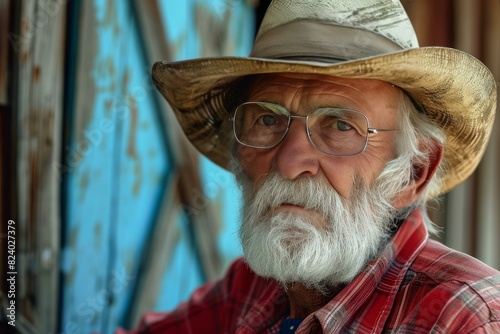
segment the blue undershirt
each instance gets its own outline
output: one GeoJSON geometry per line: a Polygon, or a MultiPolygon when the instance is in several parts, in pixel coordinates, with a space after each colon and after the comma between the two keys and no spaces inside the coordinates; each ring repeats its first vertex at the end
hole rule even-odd
{"type": "Polygon", "coordinates": [[[280,334],[291,334],[295,333],[296,330],[300,324],[303,320],[304,319],[289,319],[287,318],[282,321],[282,322],[280,330],[280,334]]]}

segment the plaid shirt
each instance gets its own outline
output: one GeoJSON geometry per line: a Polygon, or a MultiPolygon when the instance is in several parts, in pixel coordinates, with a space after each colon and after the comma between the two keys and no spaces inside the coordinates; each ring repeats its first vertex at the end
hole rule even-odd
{"type": "MultiPolygon", "coordinates": [[[[500,273],[471,257],[448,248],[437,242],[429,240],[420,210],[415,210],[403,224],[379,256],[375,259],[349,284],[326,305],[307,317],[298,328],[297,333],[500,333],[500,273]]],[[[280,326],[288,307],[287,297],[276,282],[259,277],[253,273],[242,259],[238,259],[232,265],[223,279],[203,286],[194,292],[190,300],[182,304],[171,313],[148,313],[143,319],[139,329],[129,333],[279,333],[280,326]]],[[[119,329],[118,334],[126,333],[119,329]]]]}

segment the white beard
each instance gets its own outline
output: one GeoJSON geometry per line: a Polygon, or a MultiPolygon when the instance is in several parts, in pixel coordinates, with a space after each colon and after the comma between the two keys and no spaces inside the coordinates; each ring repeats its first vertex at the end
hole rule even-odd
{"type": "Polygon", "coordinates": [[[363,270],[369,261],[373,259],[387,242],[394,223],[395,211],[389,201],[395,194],[388,194],[386,185],[394,183],[394,175],[386,176],[369,189],[359,180],[355,182],[350,200],[343,199],[324,178],[310,177],[290,181],[276,173],[268,175],[255,194],[252,182],[241,168],[235,168],[235,174],[243,189],[243,220],[239,233],[245,258],[249,265],[258,275],[276,280],[285,286],[291,283],[299,283],[325,294],[328,288],[349,282],[363,270]],[[311,221],[310,215],[303,215],[295,211],[273,210],[284,203],[294,204],[319,214],[320,225],[317,218],[311,221]]]}

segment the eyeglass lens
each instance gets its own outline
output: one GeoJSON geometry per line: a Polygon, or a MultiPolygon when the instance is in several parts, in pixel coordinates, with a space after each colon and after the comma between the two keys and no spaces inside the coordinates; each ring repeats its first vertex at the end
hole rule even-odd
{"type": "MultiPolygon", "coordinates": [[[[365,115],[352,109],[323,107],[315,110],[307,116],[307,126],[309,138],[314,146],[324,153],[336,155],[354,155],[363,151],[367,144],[368,130],[368,121],[365,115]]],[[[241,143],[248,146],[258,148],[271,148],[279,144],[286,134],[288,130],[291,118],[295,118],[282,106],[277,104],[264,102],[248,102],[239,106],[235,111],[233,124],[235,137],[241,143]]]]}

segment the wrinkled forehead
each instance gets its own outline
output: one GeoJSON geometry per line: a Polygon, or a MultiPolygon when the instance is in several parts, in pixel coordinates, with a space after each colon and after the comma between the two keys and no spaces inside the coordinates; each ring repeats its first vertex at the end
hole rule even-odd
{"type": "Polygon", "coordinates": [[[310,109],[317,107],[329,106],[346,107],[360,111],[372,117],[385,116],[394,116],[393,112],[397,111],[398,97],[401,93],[400,89],[387,82],[373,79],[354,79],[315,74],[303,74],[279,73],[273,74],[255,75],[247,79],[246,101],[261,101],[278,103],[292,110],[310,109]]]}
{"type": "Polygon", "coordinates": [[[274,74],[261,74],[249,76],[246,80],[249,95],[253,95],[263,91],[281,90],[282,95],[290,90],[293,91],[298,88],[319,95],[323,93],[332,92],[374,95],[378,95],[383,94],[387,97],[395,96],[397,89],[391,84],[384,81],[373,79],[358,79],[346,78],[317,74],[283,73],[278,73],[274,74]]]}

